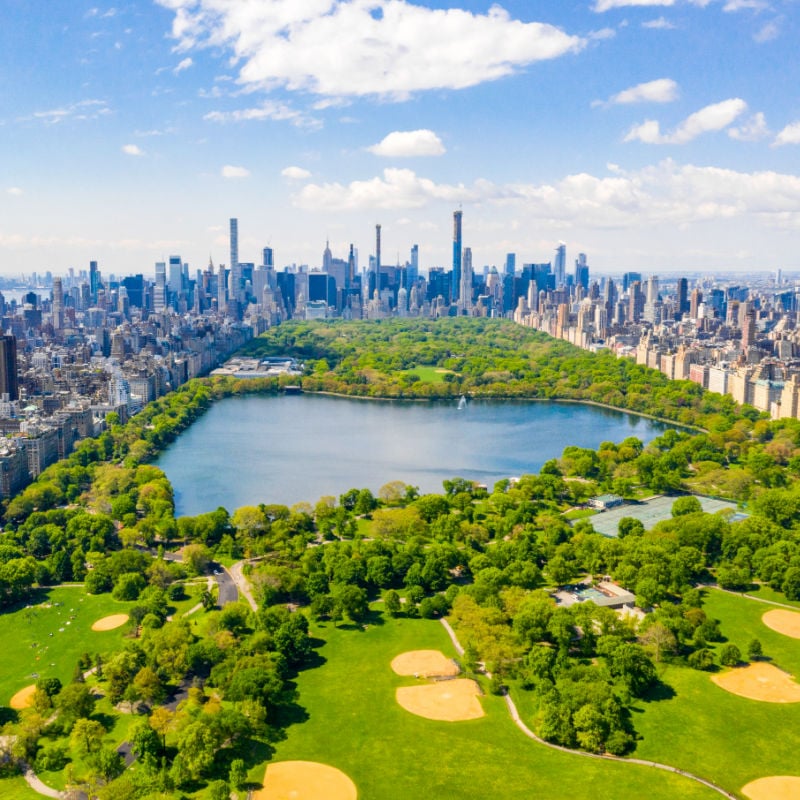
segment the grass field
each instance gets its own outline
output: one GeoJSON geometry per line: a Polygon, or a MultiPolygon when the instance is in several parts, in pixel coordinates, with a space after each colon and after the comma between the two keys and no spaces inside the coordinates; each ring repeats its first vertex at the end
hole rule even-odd
{"type": "Polygon", "coordinates": [[[37,591],[29,606],[0,615],[0,638],[4,652],[3,668],[0,672],[0,705],[6,705],[16,691],[36,681],[36,673],[41,677],[56,676],[65,684],[71,680],[77,659],[85,652],[96,653],[111,652],[119,647],[127,630],[127,626],[108,632],[92,632],[91,625],[99,618],[116,613],[124,613],[131,604],[117,601],[108,594],[94,596],[86,594],[82,586],[69,586],[37,591]]]}
{"type": "MultiPolygon", "coordinates": [[[[325,641],[318,651],[325,664],[304,672],[298,677],[299,701],[309,715],[305,722],[288,727],[286,739],[276,744],[273,760],[312,760],[334,765],[353,779],[363,800],[416,800],[421,797],[449,800],[468,798],[511,800],[539,797],[558,800],[593,794],[612,800],[647,796],[650,800],[682,798],[689,800],[718,797],[713,792],[678,776],[632,765],[601,762],[551,750],[526,738],[511,722],[502,699],[488,695],[481,700],[487,715],[479,720],[449,723],[429,721],[408,713],[395,704],[395,688],[416,683],[414,678],[399,677],[389,668],[392,658],[402,652],[418,649],[439,649],[448,656],[455,655],[449,640],[438,622],[412,619],[384,620],[378,617],[363,631],[336,629],[330,624],[314,628],[311,632],[325,641]]],[[[263,765],[251,770],[250,779],[260,782],[264,773],[263,765]]]]}
{"type": "Polygon", "coordinates": [[[400,374],[406,374],[415,375],[424,383],[442,383],[444,379],[444,375],[450,373],[451,371],[429,366],[418,366],[401,372],[400,374]]]}
{"type": "Polygon", "coordinates": [[[796,601],[788,600],[782,592],[776,591],[767,585],[759,585],[758,588],[745,593],[748,595],[759,599],[794,607],[800,610],[800,601],[796,601]]]}
{"type": "Polygon", "coordinates": [[[42,796],[30,788],[21,775],[0,779],[0,800],[41,800],[42,796]]]}
{"type": "MultiPolygon", "coordinates": [[[[738,697],[719,688],[711,681],[710,674],[671,665],[663,671],[663,681],[676,692],[673,698],[639,705],[635,718],[636,729],[643,737],[637,749],[636,756],[673,764],[706,777],[733,791],[737,791],[751,780],[772,775],[798,775],[796,730],[800,729],[800,706],[760,702],[738,697]]],[[[723,634],[746,654],[749,641],[756,638],[761,641],[765,655],[777,666],[800,677],[800,642],[769,629],[760,621],[769,606],[711,589],[706,594],[705,610],[710,616],[720,620],[723,634]]]]}

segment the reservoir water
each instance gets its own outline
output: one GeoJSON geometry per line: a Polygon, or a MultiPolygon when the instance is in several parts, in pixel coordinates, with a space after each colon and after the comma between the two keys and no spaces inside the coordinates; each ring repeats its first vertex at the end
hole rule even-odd
{"type": "Polygon", "coordinates": [[[218,402],[162,454],[156,463],[165,472],[174,487],[177,515],[195,515],[223,506],[231,512],[240,506],[273,503],[290,505],[304,500],[313,504],[323,495],[340,495],[351,488],[370,488],[375,494],[382,485],[396,479],[419,487],[421,492],[442,492],[442,481],[458,476],[486,484],[490,490],[497,479],[537,472],[545,461],[559,456],[567,445],[596,448],[604,441],[618,442],[632,435],[647,443],[666,428],[661,423],[621,412],[570,403],[515,401],[470,401],[460,408],[458,401],[413,402],[360,400],[307,394],[292,396],[255,396],[228,398],[218,402]]]}

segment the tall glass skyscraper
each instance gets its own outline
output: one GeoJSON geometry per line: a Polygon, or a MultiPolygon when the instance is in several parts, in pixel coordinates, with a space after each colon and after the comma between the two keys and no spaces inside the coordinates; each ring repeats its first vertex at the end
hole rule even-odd
{"type": "Polygon", "coordinates": [[[453,243],[453,262],[451,280],[451,302],[458,302],[461,283],[462,263],[462,212],[460,209],[454,212],[453,243]]]}

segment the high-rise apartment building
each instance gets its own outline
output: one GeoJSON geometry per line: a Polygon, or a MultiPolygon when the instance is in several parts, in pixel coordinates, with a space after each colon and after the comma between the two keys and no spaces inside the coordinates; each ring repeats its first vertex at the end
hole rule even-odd
{"type": "Polygon", "coordinates": [[[467,247],[463,253],[461,275],[461,284],[459,290],[459,309],[467,313],[472,310],[472,291],[473,277],[472,254],[471,248],[467,247]]]}
{"type": "Polygon", "coordinates": [[[238,218],[230,218],[230,231],[229,235],[230,241],[230,262],[229,287],[230,285],[229,299],[239,301],[242,288],[242,277],[239,259],[238,234],[238,218]]]}
{"type": "Polygon", "coordinates": [[[457,301],[461,285],[462,261],[462,217],[463,213],[460,209],[454,212],[453,219],[453,259],[451,281],[451,301],[457,301]]]}

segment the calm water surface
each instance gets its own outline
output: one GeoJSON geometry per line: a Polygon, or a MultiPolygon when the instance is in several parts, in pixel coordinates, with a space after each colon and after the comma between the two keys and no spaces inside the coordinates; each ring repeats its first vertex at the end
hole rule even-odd
{"type": "Polygon", "coordinates": [[[194,515],[223,506],[231,511],[245,504],[315,502],[323,495],[338,495],[352,488],[368,487],[375,493],[383,484],[396,479],[419,487],[422,492],[441,492],[443,480],[458,476],[479,481],[490,487],[501,478],[537,472],[545,461],[559,456],[567,445],[597,448],[602,441],[619,441],[633,435],[647,442],[664,430],[663,425],[644,418],[589,406],[543,402],[471,401],[461,410],[455,401],[422,403],[354,400],[308,394],[296,396],[255,396],[224,399],[216,404],[160,456],[157,463],[174,485],[178,515],[194,515]]]}

